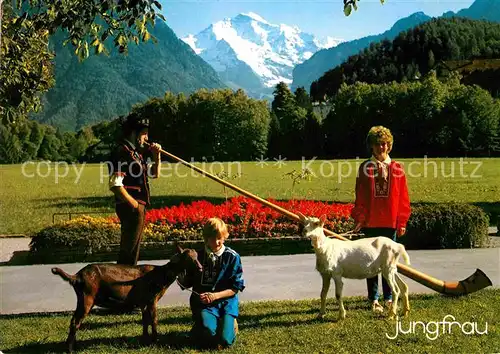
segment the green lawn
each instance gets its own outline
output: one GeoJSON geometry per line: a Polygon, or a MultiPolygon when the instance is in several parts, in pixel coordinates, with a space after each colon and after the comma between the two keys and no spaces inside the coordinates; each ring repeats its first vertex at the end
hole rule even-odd
{"type": "MultiPolygon", "coordinates": [[[[0,165],[0,177],[3,185],[0,191],[0,234],[21,233],[28,234],[52,223],[52,214],[58,212],[82,212],[107,211],[113,215],[113,201],[107,186],[106,169],[97,164],[71,165],[67,174],[64,166],[30,164],[25,168],[21,165],[0,165]]],[[[408,181],[412,202],[461,202],[476,203],[488,209],[500,210],[500,159],[471,159],[463,161],[456,159],[403,159],[408,173],[408,181]]],[[[332,160],[328,161],[317,161],[307,166],[318,176],[295,185],[293,198],[346,202],[353,202],[356,167],[362,160],[332,160]]],[[[196,176],[195,172],[183,166],[177,169],[177,175],[188,175],[184,177],[175,176],[175,165],[164,163],[163,178],[152,181],[153,207],[160,207],[201,198],[210,198],[216,201],[225,200],[223,186],[207,178],[196,176]]],[[[225,171],[233,175],[240,171],[241,177],[229,181],[263,198],[292,199],[292,180],[284,174],[302,169],[302,161],[285,161],[285,165],[280,167],[272,160],[262,167],[253,162],[223,163],[225,171]]],[[[221,164],[197,165],[217,173],[221,171],[221,164]]],[[[68,216],[56,216],[56,220],[64,220],[68,216]]],[[[235,196],[235,192],[230,191],[228,196],[235,196]]]]}
{"type": "MultiPolygon", "coordinates": [[[[460,298],[449,298],[439,295],[411,295],[410,300],[412,311],[410,316],[399,323],[405,332],[414,324],[416,329],[407,334],[400,334],[392,340],[386,336],[394,337],[397,322],[373,315],[364,299],[356,297],[346,299],[347,319],[340,322],[336,322],[337,306],[332,299],[328,304],[326,320],[316,319],[319,304],[318,300],[243,303],[239,322],[240,332],[235,346],[224,352],[231,353],[466,353],[494,353],[500,351],[500,289],[486,290],[460,298]],[[455,319],[448,318],[449,322],[456,321],[460,324],[452,326],[451,333],[435,322],[440,322],[449,314],[455,319]],[[474,324],[478,331],[486,334],[472,333],[474,324]],[[423,325],[428,329],[424,333],[423,325]]],[[[140,314],[118,315],[91,314],[85,321],[77,335],[80,353],[191,353],[198,352],[184,336],[191,327],[190,313],[188,307],[164,308],[159,311],[159,343],[148,347],[140,345],[139,338],[141,333],[140,314]]],[[[0,348],[6,353],[42,353],[63,352],[71,313],[0,316],[0,348]]]]}

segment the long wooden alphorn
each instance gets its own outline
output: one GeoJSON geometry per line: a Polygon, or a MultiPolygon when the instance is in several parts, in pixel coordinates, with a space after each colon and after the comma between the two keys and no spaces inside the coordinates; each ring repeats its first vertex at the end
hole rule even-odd
{"type": "MultiPolygon", "coordinates": [[[[398,272],[419,283],[437,292],[448,295],[460,296],[475,292],[492,285],[491,281],[484,272],[478,269],[469,277],[461,281],[443,281],[418,271],[408,266],[397,263],[398,272]]],[[[224,180],[201,169],[162,149],[159,151],[166,156],[227,187],[262,204],[267,206],[293,220],[300,222],[300,217],[290,211],[276,205],[224,180]]],[[[324,229],[326,235],[346,241],[350,240],[330,230],[324,229]]]]}

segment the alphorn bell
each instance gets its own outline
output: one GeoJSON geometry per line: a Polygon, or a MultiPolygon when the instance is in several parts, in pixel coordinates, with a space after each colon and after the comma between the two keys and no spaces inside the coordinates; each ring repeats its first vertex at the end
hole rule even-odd
{"type": "MultiPolygon", "coordinates": [[[[457,296],[465,295],[475,292],[492,285],[491,281],[484,272],[478,269],[469,277],[461,281],[443,281],[418,271],[406,265],[397,263],[398,272],[419,283],[433,290],[442,294],[457,296]]],[[[289,211],[255,195],[245,190],[203,170],[162,149],[159,151],[164,155],[188,167],[213,180],[272,209],[297,222],[302,222],[299,216],[289,211]]],[[[330,230],[324,229],[325,235],[346,241],[350,240],[330,230]]],[[[146,142],[145,144],[149,146],[150,144],[146,142]]]]}

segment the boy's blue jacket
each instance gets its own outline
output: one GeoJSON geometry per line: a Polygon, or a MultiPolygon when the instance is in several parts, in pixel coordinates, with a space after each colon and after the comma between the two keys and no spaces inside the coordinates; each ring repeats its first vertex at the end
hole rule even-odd
{"type": "MultiPolygon", "coordinates": [[[[239,254],[230,248],[226,246],[224,251],[218,263],[218,271],[208,285],[206,279],[202,279],[203,275],[197,275],[193,283],[193,290],[200,294],[206,292],[217,292],[229,289],[237,291],[235,295],[231,297],[215,301],[210,304],[203,304],[197,294],[192,293],[190,299],[190,303],[193,313],[205,309],[211,312],[218,317],[222,315],[227,314],[237,317],[239,315],[238,302],[238,292],[245,288],[241,261],[239,254]]],[[[210,261],[205,249],[198,251],[198,258],[205,270],[210,261]]]]}

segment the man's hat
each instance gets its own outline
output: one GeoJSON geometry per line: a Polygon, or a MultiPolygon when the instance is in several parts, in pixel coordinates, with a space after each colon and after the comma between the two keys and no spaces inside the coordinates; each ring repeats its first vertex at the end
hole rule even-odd
{"type": "Polygon", "coordinates": [[[127,116],[123,124],[123,128],[134,129],[136,129],[149,128],[149,119],[147,118],[143,118],[139,116],[135,113],[132,113],[128,116],[127,116]]]}

